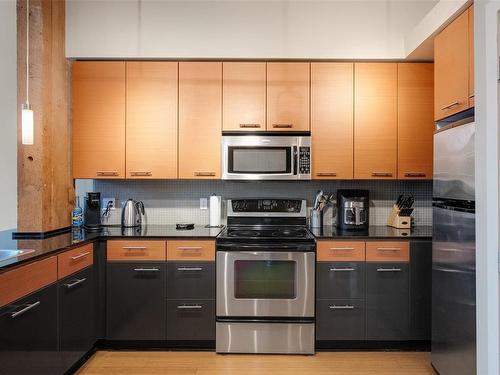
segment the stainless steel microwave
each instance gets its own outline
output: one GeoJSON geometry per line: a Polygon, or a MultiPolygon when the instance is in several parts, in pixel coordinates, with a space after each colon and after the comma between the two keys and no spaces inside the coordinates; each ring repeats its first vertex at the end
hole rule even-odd
{"type": "Polygon", "coordinates": [[[311,136],[270,135],[238,135],[236,136],[222,136],[222,179],[229,180],[311,180],[311,136]]]}

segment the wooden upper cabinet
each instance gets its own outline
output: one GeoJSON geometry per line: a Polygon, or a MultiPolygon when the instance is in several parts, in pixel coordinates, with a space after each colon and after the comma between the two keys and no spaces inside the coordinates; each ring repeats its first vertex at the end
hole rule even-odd
{"type": "Polygon", "coordinates": [[[220,178],[221,162],[220,158],[222,117],[222,62],[179,62],[179,178],[183,179],[212,178],[220,178]]]}
{"type": "Polygon", "coordinates": [[[354,155],[354,179],[396,179],[397,167],[397,63],[355,63],[355,88],[354,155]]]}
{"type": "Polygon", "coordinates": [[[311,124],[312,146],[312,178],[317,179],[353,179],[353,73],[354,67],[353,63],[311,63],[311,124]]]}
{"type": "Polygon", "coordinates": [[[475,93],[474,70],[474,6],[472,5],[468,10],[468,22],[469,30],[468,34],[469,46],[469,107],[474,107],[475,103],[475,93]]]}
{"type": "Polygon", "coordinates": [[[435,37],[434,43],[435,63],[435,120],[439,120],[469,108],[469,13],[466,11],[457,18],[435,37]]]}
{"type": "Polygon", "coordinates": [[[398,179],[432,179],[433,155],[433,135],[435,128],[433,114],[433,106],[434,76],[432,63],[403,63],[398,65],[398,179]]]}
{"type": "Polygon", "coordinates": [[[126,69],[127,84],[126,97],[126,174],[127,178],[177,179],[177,124],[178,94],[178,62],[127,62],[126,69]]]}
{"type": "Polygon", "coordinates": [[[72,74],[72,89],[73,173],[73,178],[125,178],[125,62],[102,62],[78,61],[73,63],[72,74]]]}
{"type": "Polygon", "coordinates": [[[223,62],[223,131],[261,131],[266,130],[266,63],[262,62],[223,62]]]}
{"type": "Polygon", "coordinates": [[[310,131],[309,119],[310,115],[309,111],[310,99],[310,63],[282,62],[272,62],[267,64],[267,130],[274,131],[310,131]]]}

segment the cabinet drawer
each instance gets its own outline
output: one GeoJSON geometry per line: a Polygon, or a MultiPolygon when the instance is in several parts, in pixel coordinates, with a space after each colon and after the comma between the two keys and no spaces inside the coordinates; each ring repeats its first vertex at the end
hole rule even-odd
{"type": "Polygon", "coordinates": [[[49,258],[32,263],[0,274],[0,283],[1,287],[0,292],[0,306],[3,306],[28,294],[44,287],[56,281],[57,279],[57,257],[54,256],[49,258]]]}
{"type": "Polygon", "coordinates": [[[366,260],[370,262],[409,262],[409,242],[394,242],[384,241],[382,242],[366,242],[366,260]]]}
{"type": "Polygon", "coordinates": [[[317,298],[322,299],[336,299],[340,298],[344,299],[361,298],[365,298],[365,262],[338,262],[332,263],[322,262],[317,264],[317,298]]]}
{"type": "Polygon", "coordinates": [[[172,299],[194,298],[199,299],[215,299],[215,262],[167,262],[167,298],[172,299]]]}
{"type": "Polygon", "coordinates": [[[214,240],[173,240],[171,241],[167,241],[167,260],[171,261],[174,260],[196,260],[215,261],[215,244],[214,240]]]}
{"type": "Polygon", "coordinates": [[[317,261],[365,261],[365,242],[359,241],[317,241],[317,261]]]}
{"type": "Polygon", "coordinates": [[[334,299],[332,300],[318,300],[316,314],[316,340],[365,340],[365,300],[339,299],[334,299]]]}
{"type": "Polygon", "coordinates": [[[165,241],[148,241],[128,240],[126,241],[114,240],[107,242],[107,257],[108,261],[124,261],[147,260],[166,260],[165,241]]]}
{"type": "Polygon", "coordinates": [[[93,264],[93,244],[89,244],[65,252],[57,256],[58,270],[58,279],[61,279],[84,268],[93,264]]]}
{"type": "Polygon", "coordinates": [[[167,300],[167,340],[215,340],[215,300],[167,300]]]}

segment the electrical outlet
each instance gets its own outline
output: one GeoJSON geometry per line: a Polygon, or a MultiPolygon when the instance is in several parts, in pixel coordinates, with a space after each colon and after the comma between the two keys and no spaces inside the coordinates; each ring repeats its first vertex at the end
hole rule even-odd
{"type": "Polygon", "coordinates": [[[203,210],[207,210],[208,208],[208,199],[206,198],[200,198],[200,209],[203,210]]]}
{"type": "Polygon", "coordinates": [[[102,209],[105,210],[108,206],[108,202],[110,205],[110,209],[115,209],[115,198],[103,198],[102,201],[102,209]]]}

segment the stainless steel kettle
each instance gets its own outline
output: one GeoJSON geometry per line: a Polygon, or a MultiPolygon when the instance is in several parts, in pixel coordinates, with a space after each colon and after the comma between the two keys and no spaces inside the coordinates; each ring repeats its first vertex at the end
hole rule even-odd
{"type": "Polygon", "coordinates": [[[142,225],[142,216],[145,215],[145,210],[144,205],[142,201],[135,201],[132,199],[128,199],[125,203],[123,207],[122,212],[121,223],[122,227],[136,227],[142,225]]]}

